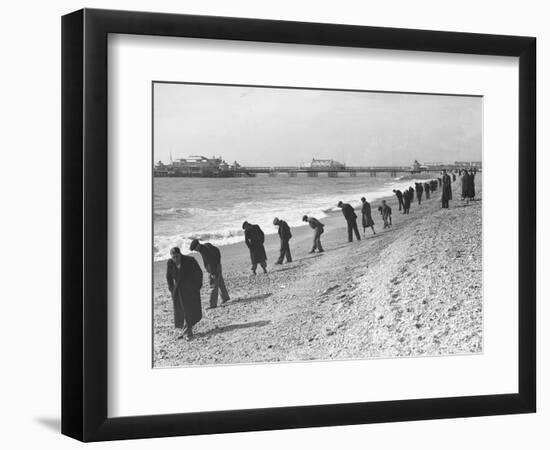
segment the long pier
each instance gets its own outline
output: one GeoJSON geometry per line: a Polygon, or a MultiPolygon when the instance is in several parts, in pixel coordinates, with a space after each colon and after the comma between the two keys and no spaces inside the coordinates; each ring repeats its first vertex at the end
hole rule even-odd
{"type": "MultiPolygon", "coordinates": [[[[327,174],[328,177],[337,177],[341,174],[347,174],[352,177],[360,173],[369,173],[371,177],[376,177],[380,173],[386,173],[393,177],[403,173],[410,174],[421,173],[440,172],[444,169],[450,172],[457,171],[461,169],[472,169],[475,167],[459,165],[441,165],[437,166],[414,168],[408,166],[357,166],[335,167],[312,167],[290,166],[242,166],[221,171],[212,172],[208,171],[204,172],[186,172],[181,170],[165,169],[154,169],[154,177],[238,177],[255,176],[258,174],[267,174],[270,176],[276,176],[279,174],[286,174],[291,177],[295,177],[299,174],[305,174],[309,177],[317,177],[321,174],[327,174]]],[[[481,167],[476,167],[474,170],[481,171],[481,167]]]]}
{"type": "Polygon", "coordinates": [[[340,168],[334,167],[313,167],[273,166],[275,167],[263,166],[253,166],[247,167],[245,166],[233,169],[236,173],[245,174],[268,174],[272,176],[279,174],[287,174],[292,177],[301,174],[305,174],[311,177],[316,177],[320,174],[326,174],[330,177],[335,177],[341,174],[349,174],[349,176],[355,176],[359,173],[368,173],[374,177],[379,173],[386,173],[393,177],[400,173],[406,173],[410,174],[426,172],[438,172],[444,169],[451,171],[468,168],[467,167],[451,165],[442,165],[426,168],[414,169],[409,166],[348,166],[340,168]]]}

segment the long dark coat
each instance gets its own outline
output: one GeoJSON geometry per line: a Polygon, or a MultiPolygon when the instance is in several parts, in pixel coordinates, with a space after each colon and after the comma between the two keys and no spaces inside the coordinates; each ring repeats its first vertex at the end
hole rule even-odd
{"type": "Polygon", "coordinates": [[[264,233],[258,225],[252,225],[247,229],[245,231],[245,243],[249,249],[251,261],[252,264],[259,263],[263,262],[267,260],[265,249],[263,244],[265,239],[264,233]]]}
{"type": "Polygon", "coordinates": [[[404,208],[406,209],[410,209],[411,202],[412,198],[412,194],[411,194],[410,190],[406,190],[403,195],[404,203],[404,208]]]}
{"type": "Polygon", "coordinates": [[[475,175],[472,171],[471,173],[467,174],[468,178],[467,189],[467,195],[468,197],[473,199],[475,196],[475,175]]]}
{"type": "Polygon", "coordinates": [[[362,211],[362,224],[363,228],[365,228],[373,226],[374,224],[371,213],[371,207],[369,203],[365,201],[362,206],[361,213],[362,211]]]}
{"type": "Polygon", "coordinates": [[[464,171],[462,176],[461,177],[461,190],[462,198],[466,198],[468,197],[469,177],[470,179],[469,174],[465,171],[464,171]]]}
{"type": "Polygon", "coordinates": [[[182,328],[186,324],[191,327],[201,320],[202,314],[200,290],[202,286],[203,277],[203,273],[196,260],[192,257],[181,255],[181,265],[179,269],[171,259],[167,261],[167,268],[166,277],[169,289],[172,295],[174,314],[174,324],[176,328],[182,328]]]}
{"type": "Polygon", "coordinates": [[[442,178],[442,200],[452,200],[452,196],[451,179],[449,175],[445,174],[442,178]]]}

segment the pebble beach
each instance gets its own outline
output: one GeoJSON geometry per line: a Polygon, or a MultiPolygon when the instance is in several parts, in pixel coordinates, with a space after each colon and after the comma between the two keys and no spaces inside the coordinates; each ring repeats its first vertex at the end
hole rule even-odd
{"type": "MultiPolygon", "coordinates": [[[[224,276],[231,300],[215,309],[207,310],[210,289],[205,274],[202,292],[203,318],[194,328],[195,339],[188,341],[179,338],[182,332],[173,326],[172,302],[165,280],[166,261],[154,262],[153,319],[153,367],[283,362],[321,360],[433,356],[479,353],[483,351],[482,246],[482,178],[480,174],[476,179],[476,201],[468,203],[460,199],[458,178],[453,184],[453,198],[448,209],[441,209],[441,188],[419,206],[415,200],[409,215],[400,214],[395,196],[386,199],[393,211],[393,227],[384,230],[377,209],[379,201],[371,203],[376,235],[369,228],[361,241],[347,242],[346,223],[341,213],[336,212],[324,218],[325,232],[321,237],[326,252],[310,254],[312,231],[309,227],[295,228],[290,243],[294,262],[275,266],[279,248],[278,235],[266,235],[265,247],[268,257],[268,274],[251,275],[248,251],[243,242],[220,247],[224,276]]],[[[202,258],[197,258],[202,269],[202,258]]]]}

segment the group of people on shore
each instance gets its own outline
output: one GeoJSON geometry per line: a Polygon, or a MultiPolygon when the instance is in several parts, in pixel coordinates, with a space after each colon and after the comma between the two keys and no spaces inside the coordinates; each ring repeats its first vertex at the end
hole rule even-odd
{"type": "MultiPolygon", "coordinates": [[[[167,262],[166,280],[173,300],[175,327],[183,330],[183,337],[189,340],[193,338],[192,327],[202,319],[200,290],[203,284],[203,273],[195,258],[181,254],[180,247],[173,247],[170,251],[170,258],[167,262]]],[[[230,298],[222,273],[221,254],[218,248],[210,243],[201,243],[197,238],[190,243],[190,250],[201,254],[205,270],[209,275],[211,291],[208,309],[216,308],[218,304],[218,296],[221,295],[222,303],[226,303],[230,298]]],[[[443,208],[448,208],[452,196],[451,183],[457,179],[454,172],[449,175],[444,169],[441,177],[418,184],[403,191],[393,190],[398,200],[399,210],[408,215],[415,195],[420,206],[423,194],[430,200],[430,193],[442,188],[441,200],[443,208]]],[[[267,274],[267,257],[264,245],[265,235],[259,225],[245,221],[242,225],[244,232],[244,241],[250,253],[251,272],[256,275],[258,265],[267,274]]],[[[280,250],[276,265],[293,262],[289,243],[293,235],[287,221],[275,217],[272,225],[277,226],[280,242],[280,250]]],[[[357,241],[361,240],[357,222],[358,217],[352,205],[341,201],[336,205],[341,209],[347,225],[348,242],[352,242],[354,235],[357,241]]],[[[324,252],[321,240],[325,225],[313,216],[304,215],[302,221],[307,223],[313,230],[313,244],[309,253],[324,252]]],[[[460,171],[463,198],[473,199],[476,189],[472,187],[476,171],[460,171]]],[[[368,227],[375,233],[370,203],[362,196],[361,203],[363,238],[368,227]]],[[[382,218],[384,230],[392,226],[392,209],[383,199],[378,209],[382,218]]]]}
{"type": "Polygon", "coordinates": [[[462,199],[467,201],[467,202],[475,200],[475,182],[476,170],[474,169],[469,170],[464,169],[459,171],[459,177],[461,181],[461,193],[462,199]]]}

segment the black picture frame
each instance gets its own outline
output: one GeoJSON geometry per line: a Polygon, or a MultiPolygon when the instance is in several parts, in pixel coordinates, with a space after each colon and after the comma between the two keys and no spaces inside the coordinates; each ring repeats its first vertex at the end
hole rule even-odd
{"type": "Polygon", "coordinates": [[[84,9],[62,17],[62,433],[83,441],[92,441],[342,425],[536,412],[536,38],[525,37],[266,20],[84,9]],[[491,395],[323,405],[107,418],[108,383],[107,378],[107,194],[107,37],[109,33],[217,39],[436,52],[512,56],[519,57],[519,288],[518,293],[519,383],[517,392],[491,395]]]}

